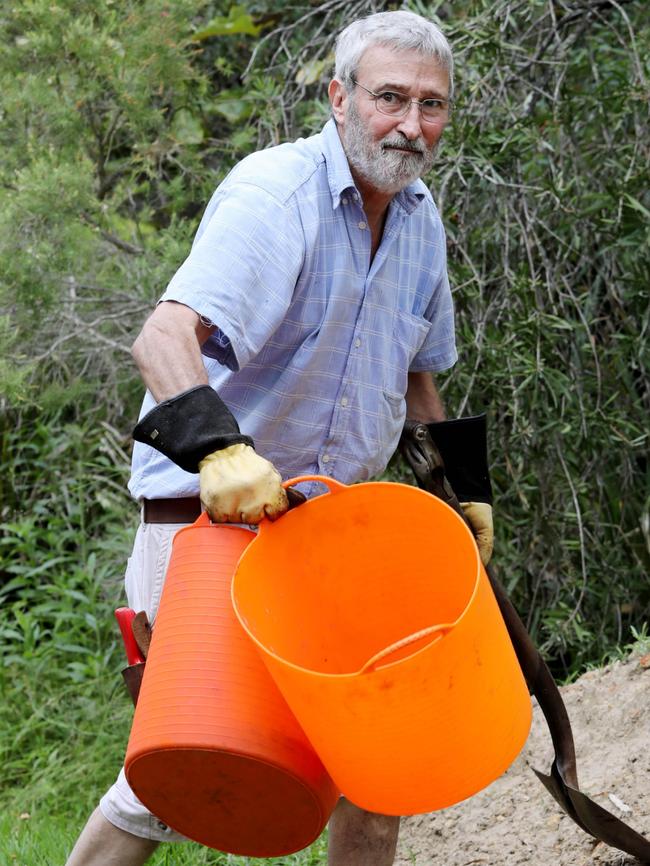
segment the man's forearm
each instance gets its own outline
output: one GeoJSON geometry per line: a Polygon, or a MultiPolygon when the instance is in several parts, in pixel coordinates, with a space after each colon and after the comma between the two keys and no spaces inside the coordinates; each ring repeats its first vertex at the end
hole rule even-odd
{"type": "Polygon", "coordinates": [[[201,345],[210,334],[211,329],[202,324],[198,314],[184,305],[171,302],[163,302],[156,308],[143,327],[131,350],[144,382],[157,402],[169,399],[180,393],[196,386],[209,384],[200,349],[201,345]]]}
{"type": "Polygon", "coordinates": [[[427,423],[438,422],[446,419],[446,414],[442,400],[430,372],[413,372],[408,374],[408,388],[406,396],[407,412],[408,419],[427,423]]]}

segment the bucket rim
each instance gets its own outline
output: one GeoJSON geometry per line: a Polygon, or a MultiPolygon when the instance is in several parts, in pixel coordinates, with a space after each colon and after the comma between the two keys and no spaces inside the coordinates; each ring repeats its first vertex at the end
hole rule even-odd
{"type": "MultiPolygon", "coordinates": [[[[370,670],[362,670],[340,673],[322,672],[300,665],[281,656],[263,643],[249,628],[238,606],[236,594],[236,583],[242,561],[255,544],[264,539],[263,525],[278,522],[265,519],[260,525],[260,530],[240,557],[236,566],[231,583],[231,601],[234,612],[245,633],[263,653],[286,667],[295,671],[338,681],[365,676],[380,675],[398,665],[413,661],[422,654],[430,650],[432,646],[443,641],[446,635],[432,635],[431,640],[421,648],[408,655],[370,670]]],[[[369,481],[348,485],[334,480],[335,489],[328,486],[333,479],[322,476],[304,475],[283,482],[285,487],[301,481],[322,481],[329,489],[329,493],[323,494],[302,504],[297,508],[303,509],[324,496],[333,495],[341,495],[356,488],[371,486],[394,487],[404,488],[432,499],[437,505],[447,509],[462,526],[470,541],[475,560],[475,568],[473,586],[462,611],[454,621],[447,624],[450,632],[459,625],[467,614],[477,595],[483,569],[477,545],[471,531],[463,519],[450,505],[426,491],[401,482],[379,481],[369,481]]]]}
{"type": "MultiPolygon", "coordinates": [[[[175,753],[190,752],[195,753],[204,752],[214,756],[222,754],[248,760],[281,772],[309,793],[316,802],[320,803],[321,801],[314,791],[317,786],[308,784],[298,771],[289,768],[281,762],[273,760],[253,750],[221,747],[216,748],[193,745],[165,745],[154,749],[142,747],[129,757],[128,770],[125,765],[125,774],[128,781],[130,773],[138,761],[167,753],[175,753]]],[[[333,781],[323,766],[323,788],[330,787],[338,791],[333,781]],[[326,785],[329,781],[331,786],[326,785]]],[[[322,761],[318,759],[322,766],[322,761]]]]}
{"type": "Polygon", "coordinates": [[[221,529],[238,532],[242,532],[255,538],[258,534],[255,528],[251,528],[250,525],[213,522],[206,511],[202,511],[198,518],[192,523],[183,525],[175,532],[172,541],[172,545],[175,543],[177,538],[182,534],[190,530],[203,529],[221,529]]]}

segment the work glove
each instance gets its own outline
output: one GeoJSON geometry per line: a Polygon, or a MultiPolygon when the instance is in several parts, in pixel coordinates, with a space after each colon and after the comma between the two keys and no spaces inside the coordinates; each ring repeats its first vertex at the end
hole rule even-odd
{"type": "Polygon", "coordinates": [[[282,515],[288,508],[287,496],[281,484],[281,476],[271,462],[257,454],[251,445],[235,444],[207,455],[199,464],[201,500],[212,520],[219,522],[238,522],[257,525],[265,516],[272,520],[282,515]]]}
{"type": "Polygon", "coordinates": [[[488,564],[492,555],[494,538],[492,508],[491,504],[480,502],[460,502],[461,508],[473,531],[481,559],[484,565],[488,564]]]}
{"type": "Polygon", "coordinates": [[[482,563],[486,566],[491,558],[494,538],[492,512],[492,492],[488,469],[486,421],[485,415],[427,424],[430,434],[439,451],[445,466],[445,474],[458,499],[475,537],[482,563]]]}
{"type": "Polygon", "coordinates": [[[133,432],[134,438],[158,450],[187,472],[200,474],[201,498],[211,518],[219,522],[257,523],[266,515],[273,519],[280,516],[288,507],[286,494],[281,485],[281,478],[271,463],[255,453],[252,439],[242,434],[235,418],[216,392],[207,384],[190,389],[160,403],[139,421],[133,432]]]}

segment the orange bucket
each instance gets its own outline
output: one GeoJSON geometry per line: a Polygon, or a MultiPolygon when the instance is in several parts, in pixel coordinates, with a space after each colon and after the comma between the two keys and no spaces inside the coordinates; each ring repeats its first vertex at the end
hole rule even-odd
{"type": "Polygon", "coordinates": [[[237,561],[256,534],[246,529],[212,524],[204,513],[193,525],[180,530],[174,538],[173,549],[126,754],[125,769],[130,786],[149,810],[169,826],[199,843],[230,853],[258,857],[269,857],[292,853],[309,845],[321,834],[337,801],[339,794],[233,613],[230,595],[231,582],[237,561]]]}
{"type": "Polygon", "coordinates": [[[416,814],[446,807],[475,794],[502,774],[523,747],[531,725],[531,703],[522,674],[471,533],[456,512],[432,495],[411,486],[381,482],[346,486],[326,478],[305,475],[286,484],[318,479],[331,491],[294,509],[274,523],[265,522],[239,562],[233,583],[233,605],[241,623],[261,652],[267,667],[338,788],[356,805],[374,812],[396,815],[416,814]]]}

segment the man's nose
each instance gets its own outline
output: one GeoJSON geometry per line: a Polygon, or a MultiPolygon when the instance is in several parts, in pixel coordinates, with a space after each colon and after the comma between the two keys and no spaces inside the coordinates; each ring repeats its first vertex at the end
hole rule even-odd
{"type": "Polygon", "coordinates": [[[416,102],[412,102],[406,114],[401,117],[396,129],[401,132],[410,140],[415,140],[420,136],[422,131],[421,126],[421,115],[419,106],[416,102]]]}

